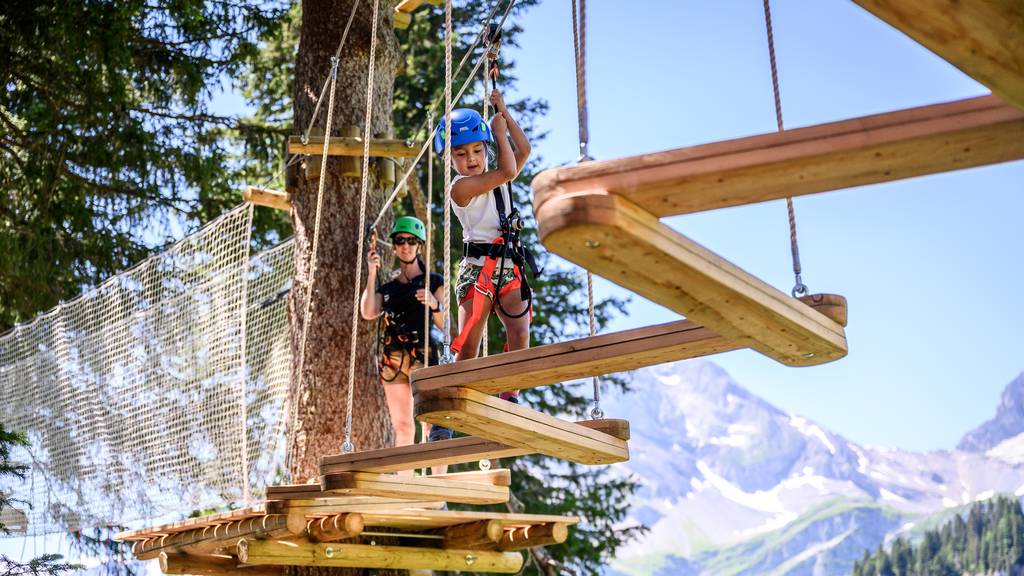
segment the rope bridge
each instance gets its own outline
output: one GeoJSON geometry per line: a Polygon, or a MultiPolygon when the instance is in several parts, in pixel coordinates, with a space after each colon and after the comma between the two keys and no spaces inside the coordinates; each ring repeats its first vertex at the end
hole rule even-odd
{"type": "Polygon", "coordinates": [[[0,519],[17,537],[178,516],[185,507],[199,509],[253,499],[272,480],[284,456],[283,427],[290,359],[285,299],[294,271],[291,240],[250,257],[251,204],[236,208],[175,245],[43,315],[0,336],[0,421],[6,429],[27,433],[31,446],[13,453],[13,460],[31,465],[28,477],[3,488],[24,502],[0,513],[0,519]]]}

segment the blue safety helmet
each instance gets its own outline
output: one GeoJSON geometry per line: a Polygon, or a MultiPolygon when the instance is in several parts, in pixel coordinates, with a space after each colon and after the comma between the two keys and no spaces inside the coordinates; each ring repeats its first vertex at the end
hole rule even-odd
{"type": "MultiPolygon", "coordinates": [[[[451,127],[452,131],[451,142],[453,148],[462,145],[475,142],[488,142],[492,140],[491,133],[488,125],[477,111],[465,108],[459,108],[451,110],[451,127]]],[[[439,154],[443,154],[445,143],[445,122],[443,118],[435,130],[434,143],[435,150],[439,154]]]]}

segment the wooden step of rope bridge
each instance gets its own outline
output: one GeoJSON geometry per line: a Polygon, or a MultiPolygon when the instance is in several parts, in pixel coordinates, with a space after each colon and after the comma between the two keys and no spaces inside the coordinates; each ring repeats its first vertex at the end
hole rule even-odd
{"type": "MultiPolygon", "coordinates": [[[[443,365],[435,365],[412,372],[411,379],[415,390],[422,392],[447,387],[463,387],[494,395],[507,390],[543,386],[571,380],[631,370],[653,365],[742,349],[740,342],[722,336],[689,320],[680,320],[657,325],[571,340],[443,365]]],[[[847,302],[841,295],[815,294],[798,299],[842,326],[846,325],[847,302]]]]}
{"type": "Polygon", "coordinates": [[[533,181],[535,214],[552,198],[577,193],[610,192],[632,201],[657,217],[679,215],[817,193],[1015,160],[1024,158],[1024,112],[994,96],[984,96],[753,136],[615,159],[590,162],[542,171],[533,181]]]}
{"type": "MultiPolygon", "coordinates": [[[[533,447],[514,446],[480,437],[469,436],[421,444],[322,457],[320,469],[322,476],[326,477],[332,474],[353,471],[391,472],[424,468],[432,466],[450,465],[513,457],[538,453],[533,447]]],[[[576,422],[577,425],[595,430],[624,441],[629,440],[629,426],[627,421],[619,419],[602,419],[576,422]]]]}
{"type": "Polygon", "coordinates": [[[617,284],[668,308],[743,346],[754,349],[787,365],[804,366],[833,361],[846,355],[847,346],[843,327],[811,307],[764,282],[662,223],[654,216],[626,198],[604,192],[556,196],[543,204],[537,213],[541,239],[551,251],[617,284]]]}
{"type": "Polygon", "coordinates": [[[888,24],[899,30],[1020,108],[1024,110],[1024,18],[1024,8],[1018,0],[989,0],[982,2],[958,2],[947,0],[916,0],[912,3],[889,0],[853,0],[858,4],[888,24]]]}
{"type": "Polygon", "coordinates": [[[509,445],[582,464],[607,464],[626,461],[629,457],[627,441],[570,421],[565,421],[469,388],[450,387],[415,393],[415,412],[417,419],[509,445]]]}

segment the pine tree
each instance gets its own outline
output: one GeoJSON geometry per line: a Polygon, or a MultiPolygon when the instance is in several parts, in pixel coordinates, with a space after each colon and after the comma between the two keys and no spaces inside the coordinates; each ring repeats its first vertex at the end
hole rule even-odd
{"type": "MultiPolygon", "coordinates": [[[[254,52],[258,35],[276,24],[286,6],[274,1],[257,3],[191,0],[171,2],[73,2],[10,0],[0,3],[0,79],[6,90],[0,92],[0,181],[4,182],[0,216],[0,332],[27,319],[138,261],[171,238],[175,223],[194,228],[238,202],[237,182],[231,179],[237,151],[226,134],[244,134],[262,129],[232,117],[210,113],[210,99],[224,77],[234,75],[254,52]]],[[[260,233],[273,226],[257,215],[260,233]]]]}

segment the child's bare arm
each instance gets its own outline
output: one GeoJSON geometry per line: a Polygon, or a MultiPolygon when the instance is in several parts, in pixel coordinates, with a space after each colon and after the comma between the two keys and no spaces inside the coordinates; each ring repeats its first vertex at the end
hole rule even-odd
{"type": "Polygon", "coordinates": [[[531,151],[531,146],[525,133],[509,112],[506,106],[502,95],[500,91],[494,90],[491,95],[491,101],[494,105],[497,112],[501,113],[505,118],[507,123],[509,136],[511,137],[514,148],[514,152],[516,163],[516,175],[518,175],[523,169],[531,151]]]}
{"type": "Polygon", "coordinates": [[[497,169],[477,175],[462,178],[452,186],[452,199],[459,207],[464,207],[476,196],[487,193],[494,189],[514,179],[518,173],[514,155],[506,133],[507,125],[503,115],[499,113],[492,118],[491,129],[498,149],[497,158],[497,169]]]}

